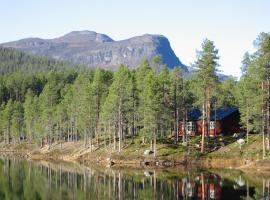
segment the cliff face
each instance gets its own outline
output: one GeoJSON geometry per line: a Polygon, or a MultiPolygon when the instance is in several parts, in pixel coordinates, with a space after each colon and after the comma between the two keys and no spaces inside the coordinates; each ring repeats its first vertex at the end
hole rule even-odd
{"type": "Polygon", "coordinates": [[[79,64],[85,64],[93,67],[100,66],[105,68],[116,69],[121,64],[127,65],[131,68],[135,68],[144,59],[152,60],[154,56],[159,55],[162,57],[163,63],[168,65],[169,69],[175,66],[181,67],[185,70],[187,70],[186,66],[182,64],[172,49],[167,38],[161,35],[152,35],[148,34],[131,38],[129,39],[119,41],[115,41],[106,35],[90,31],[75,31],[58,38],[52,39],[29,38],[1,44],[0,46],[18,49],[28,53],[55,58],[60,60],[64,60],[79,64]]]}

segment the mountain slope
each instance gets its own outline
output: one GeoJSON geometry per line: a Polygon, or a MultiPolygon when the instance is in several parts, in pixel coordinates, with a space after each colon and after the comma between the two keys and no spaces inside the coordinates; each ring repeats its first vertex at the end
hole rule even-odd
{"type": "Polygon", "coordinates": [[[152,35],[148,34],[131,38],[127,40],[115,41],[106,35],[90,31],[75,31],[58,38],[52,39],[29,38],[2,44],[0,46],[18,49],[31,54],[46,56],[61,60],[69,61],[78,64],[85,64],[93,67],[100,66],[105,68],[116,69],[121,63],[133,68],[137,67],[142,60],[145,59],[151,60],[155,55],[160,55],[165,65],[166,63],[170,69],[175,66],[179,66],[186,70],[186,66],[182,64],[172,49],[168,40],[166,37],[159,35],[152,35]]]}

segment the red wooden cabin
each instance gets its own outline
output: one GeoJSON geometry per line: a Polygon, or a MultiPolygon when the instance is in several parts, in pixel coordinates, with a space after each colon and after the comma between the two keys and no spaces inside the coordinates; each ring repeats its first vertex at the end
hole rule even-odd
{"type": "MultiPolygon", "coordinates": [[[[209,132],[210,136],[219,135],[226,135],[240,132],[240,114],[238,109],[234,107],[223,107],[225,108],[220,108],[215,110],[210,113],[210,117],[209,132]]],[[[185,127],[186,134],[193,136],[196,135],[201,135],[202,133],[202,120],[201,118],[202,114],[200,110],[198,109],[193,109],[188,115],[186,125],[186,129],[185,127]]],[[[184,128],[182,120],[179,124],[179,136],[182,136],[184,132],[184,128]]],[[[204,134],[206,135],[207,126],[205,121],[205,129],[204,127],[205,132],[204,134]]]]}

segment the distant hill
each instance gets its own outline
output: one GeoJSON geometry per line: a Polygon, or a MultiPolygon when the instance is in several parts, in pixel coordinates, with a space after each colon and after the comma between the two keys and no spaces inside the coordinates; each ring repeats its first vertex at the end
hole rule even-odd
{"type": "Polygon", "coordinates": [[[173,68],[174,66],[178,66],[187,71],[186,66],[182,64],[178,57],[174,53],[167,38],[161,35],[153,35],[147,34],[120,41],[115,41],[111,38],[109,36],[91,31],[75,31],[58,38],[52,39],[28,38],[17,41],[0,44],[3,47],[9,47],[21,50],[25,52],[37,55],[45,56],[78,64],[84,64],[93,67],[98,66],[109,69],[116,69],[121,64],[127,65],[131,68],[135,68],[140,64],[142,60],[147,59],[150,61],[157,55],[161,56],[163,63],[167,65],[169,68],[173,68]]]}
{"type": "MultiPolygon", "coordinates": [[[[217,75],[220,81],[223,81],[229,79],[237,79],[237,78],[230,75],[226,75],[219,72],[218,71],[217,75]]],[[[195,72],[196,74],[196,69],[193,67],[187,66],[187,71],[189,71],[185,74],[188,76],[192,76],[195,72]]]]}
{"type": "Polygon", "coordinates": [[[0,47],[0,75],[2,75],[9,74],[14,72],[27,73],[46,72],[51,70],[55,70],[59,71],[64,70],[77,70],[85,68],[85,66],[72,64],[64,61],[60,61],[50,58],[49,58],[38,56],[28,54],[15,49],[6,48],[0,47]]]}

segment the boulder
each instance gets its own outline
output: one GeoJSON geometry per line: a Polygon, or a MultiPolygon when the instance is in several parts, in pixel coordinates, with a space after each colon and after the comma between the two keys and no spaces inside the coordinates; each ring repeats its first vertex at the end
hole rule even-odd
{"type": "Polygon", "coordinates": [[[145,150],[144,153],[144,155],[149,155],[155,153],[151,150],[145,150]]]}

